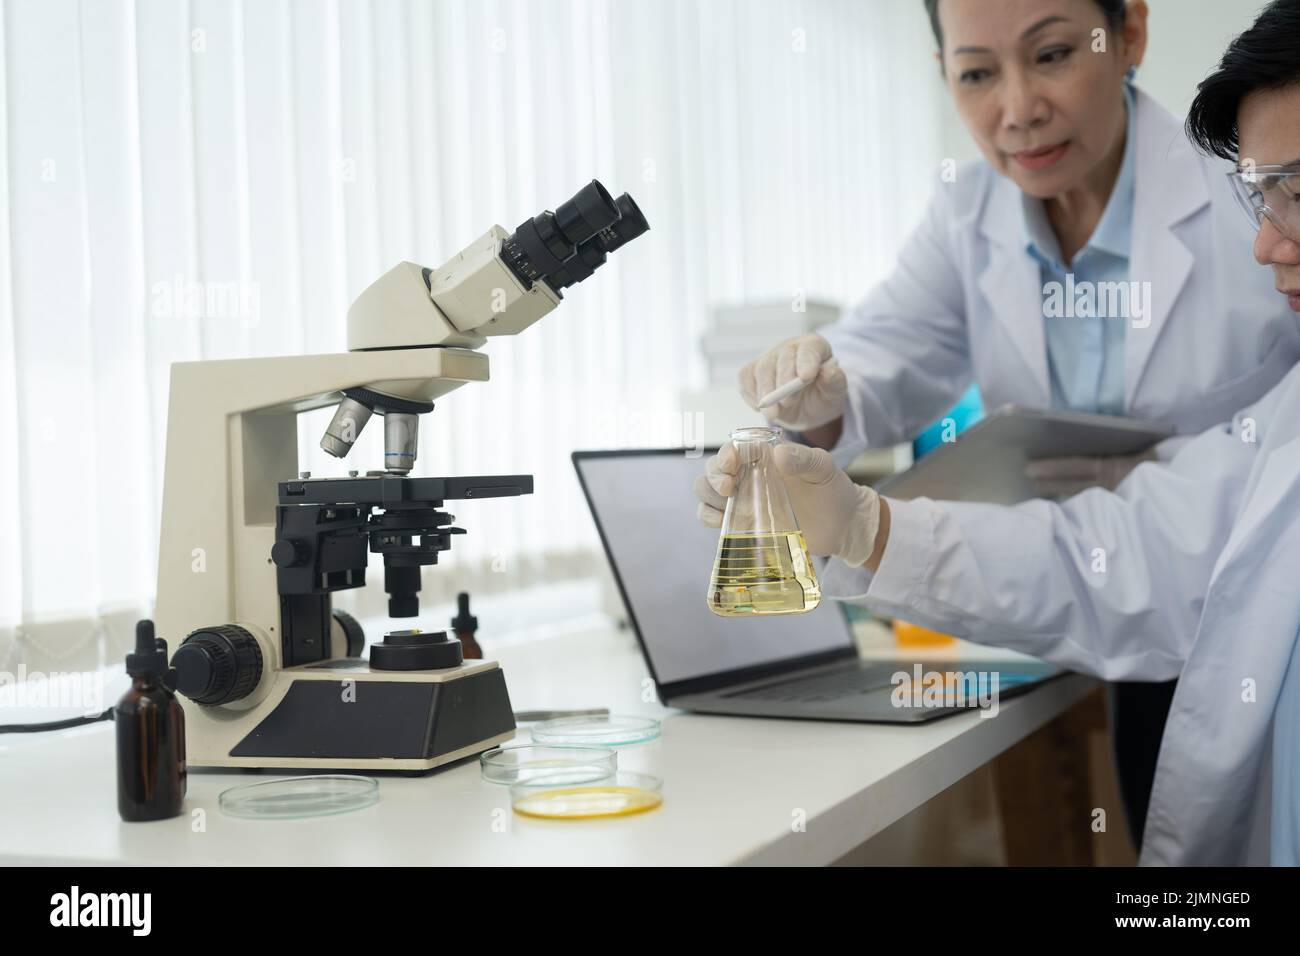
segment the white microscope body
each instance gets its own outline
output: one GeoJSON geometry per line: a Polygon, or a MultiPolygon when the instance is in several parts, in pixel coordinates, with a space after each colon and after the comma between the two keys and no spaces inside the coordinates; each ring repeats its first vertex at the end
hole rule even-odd
{"type": "Polygon", "coordinates": [[[186,706],[186,759],[193,766],[427,770],[489,748],[513,735],[516,727],[503,675],[495,661],[463,661],[459,642],[442,632],[394,631],[372,646],[369,661],[360,658],[365,642],[358,623],[330,606],[332,592],[364,585],[368,554],[383,554],[391,617],[416,616],[420,571],[451,545],[453,516],[439,510],[445,500],[531,494],[532,476],[409,477],[416,455],[417,416],[461,384],[489,380],[488,356],[478,351],[488,336],[517,334],[556,307],[564,287],[586,278],[614,250],[649,227],[628,195],[615,200],[595,181],[567,203],[527,221],[511,234],[496,226],[436,271],[402,262],[366,289],[348,311],[348,353],[174,364],[171,377],[156,612],[157,632],[180,643],[172,659],[177,690],[198,706],[186,706]],[[385,417],[385,469],[335,478],[299,478],[296,415],[336,403],[339,407],[321,443],[333,456],[344,457],[372,415],[385,417]]]}

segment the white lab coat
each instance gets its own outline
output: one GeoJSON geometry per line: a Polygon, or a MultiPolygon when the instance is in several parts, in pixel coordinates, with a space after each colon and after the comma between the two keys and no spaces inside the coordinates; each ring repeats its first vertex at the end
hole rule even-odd
{"type": "Polygon", "coordinates": [[[1141,465],[1114,493],[1093,488],[1061,504],[1039,500],[1009,508],[973,503],[890,502],[893,526],[881,566],[875,576],[832,559],[822,579],[825,594],[861,601],[876,611],[984,643],[1009,647],[1106,679],[1160,680],[1180,677],[1164,732],[1140,855],[1143,864],[1214,865],[1261,862],[1258,848],[1267,836],[1273,714],[1300,623],[1300,368],[1296,368],[1258,404],[1188,442],[1168,465],[1141,465]]]}
{"type": "MultiPolygon", "coordinates": [[[[1015,185],[979,161],[958,169],[955,182],[939,185],[922,222],[900,252],[896,270],[840,322],[823,330],[849,380],[843,436],[831,453],[844,466],[866,448],[887,446],[910,438],[949,409],[974,380],[988,409],[1011,403],[1033,408],[1052,405],[1039,265],[1025,249],[1021,193],[1015,185]]],[[[1180,123],[1146,94],[1137,91],[1136,161],[1129,278],[1150,283],[1152,306],[1149,326],[1127,328],[1125,339],[1126,406],[1128,415],[1171,423],[1183,434],[1197,434],[1262,397],[1300,358],[1300,325],[1274,290],[1271,274],[1251,258],[1252,230],[1226,183],[1227,163],[1200,155],[1185,137],[1180,123]]]]}

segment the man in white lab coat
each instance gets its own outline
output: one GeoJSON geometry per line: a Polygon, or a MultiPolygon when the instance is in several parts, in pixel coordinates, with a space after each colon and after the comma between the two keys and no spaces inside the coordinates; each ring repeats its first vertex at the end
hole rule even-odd
{"type": "MultiPolygon", "coordinates": [[[[827,449],[845,467],[864,450],[911,440],[952,407],[973,382],[990,410],[1007,404],[1129,416],[1168,423],[1181,434],[1157,448],[1166,461],[1185,440],[1262,398],[1300,358],[1300,327],[1249,255],[1248,227],[1224,185],[1220,163],[1199,153],[1183,133],[1182,124],[1136,84],[1147,44],[1146,0],[914,0],[930,13],[942,76],[955,111],[983,158],[935,178],[902,163],[892,188],[934,188],[929,205],[888,276],[835,325],[777,344],[741,371],[740,388],[750,405],[797,374],[813,384],[763,412],[794,440],[827,449]]],[[[1118,682],[1109,692],[1119,781],[1130,825],[1139,839],[1173,683],[1118,682]]],[[[1145,455],[1033,461],[1027,472],[1039,495],[1059,498],[1091,486],[1114,487],[1145,455]]]]}
{"type": "MultiPolygon", "coordinates": [[[[1014,648],[1107,679],[1179,680],[1162,742],[1141,852],[1143,864],[1300,863],[1300,581],[1300,371],[1298,366],[1258,402],[1188,442],[1168,466],[1142,465],[1113,492],[1093,488],[1061,504],[1036,500],[1013,508],[959,503],[886,501],[848,479],[826,451],[797,444],[782,445],[776,455],[809,546],[816,553],[835,555],[823,580],[824,592],[961,637],[1014,648]]],[[[1213,153],[1238,160],[1232,183],[1258,225],[1254,257],[1272,267],[1277,291],[1300,314],[1300,60],[1294,49],[1300,30],[1300,0],[1275,0],[1229,49],[1218,71],[1202,84],[1187,123],[1194,140],[1213,153]]],[[[736,468],[731,446],[724,447],[697,483],[702,521],[716,525],[736,468]]]]}

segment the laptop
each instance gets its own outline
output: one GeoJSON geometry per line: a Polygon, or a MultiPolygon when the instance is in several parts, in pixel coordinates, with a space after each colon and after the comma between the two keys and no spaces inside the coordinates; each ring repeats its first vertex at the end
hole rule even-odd
{"type": "Polygon", "coordinates": [[[961,666],[960,661],[912,660],[867,661],[858,657],[850,623],[841,602],[825,598],[809,613],[744,618],[720,617],[708,610],[706,596],[719,533],[699,523],[692,483],[703,470],[705,457],[677,448],[574,452],[571,459],[628,613],[628,618],[664,704],[701,713],[861,722],[918,723],[977,706],[977,693],[995,688],[1000,701],[1064,672],[1042,662],[982,661],[961,666]],[[931,675],[945,675],[929,684],[949,691],[946,707],[933,692],[927,699],[916,683],[930,681],[931,675]],[[972,674],[979,684],[959,682],[972,674]]]}

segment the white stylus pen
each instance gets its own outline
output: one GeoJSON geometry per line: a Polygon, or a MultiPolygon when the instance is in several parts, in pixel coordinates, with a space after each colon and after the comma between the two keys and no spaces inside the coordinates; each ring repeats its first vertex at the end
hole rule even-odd
{"type": "Polygon", "coordinates": [[[778,403],[802,390],[812,383],[797,377],[778,387],[762,397],[758,404],[758,410],[778,403]]]}

